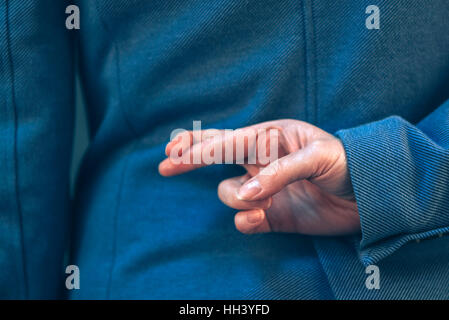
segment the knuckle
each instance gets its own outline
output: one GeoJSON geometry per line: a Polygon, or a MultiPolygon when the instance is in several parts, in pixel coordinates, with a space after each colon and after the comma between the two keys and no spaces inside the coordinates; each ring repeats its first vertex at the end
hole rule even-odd
{"type": "Polygon", "coordinates": [[[227,202],[226,192],[227,186],[226,188],[227,182],[226,180],[223,181],[219,183],[217,190],[217,194],[219,198],[222,202],[226,204],[227,202]]]}

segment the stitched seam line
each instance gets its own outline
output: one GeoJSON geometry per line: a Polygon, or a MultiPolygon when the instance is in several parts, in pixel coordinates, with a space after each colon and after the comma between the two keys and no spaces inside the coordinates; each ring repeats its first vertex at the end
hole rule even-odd
{"type": "MultiPolygon", "coordinates": [[[[133,125],[123,107],[122,99],[121,80],[119,48],[117,42],[114,38],[112,44],[115,54],[115,62],[117,82],[116,84],[117,86],[119,102],[119,108],[123,115],[124,122],[130,131],[135,137],[139,137],[133,125]]],[[[102,17],[98,5],[98,0],[95,0],[95,9],[97,13],[98,17],[103,28],[108,34],[111,34],[111,31],[109,27],[102,17]]]]}
{"type": "Polygon", "coordinates": [[[120,61],[120,52],[117,44],[114,40],[114,47],[116,58],[116,74],[118,91],[119,99],[119,107],[123,115],[124,119],[125,122],[132,134],[136,137],[138,137],[137,131],[136,131],[123,107],[122,98],[121,82],[120,61]]]}
{"type": "Polygon", "coordinates": [[[308,80],[308,63],[309,65],[308,57],[308,53],[307,26],[306,7],[305,0],[302,1],[303,7],[302,9],[303,13],[303,27],[304,49],[304,60],[305,65],[304,69],[304,73],[305,101],[305,118],[307,122],[309,119],[309,94],[308,85],[309,87],[308,80]]]}
{"type": "Polygon", "coordinates": [[[8,59],[11,81],[11,96],[13,108],[14,126],[14,176],[16,205],[19,221],[21,253],[22,259],[22,267],[24,282],[24,295],[25,299],[28,299],[29,293],[28,281],[26,269],[26,257],[24,241],[23,218],[23,214],[20,199],[20,194],[18,176],[18,148],[17,144],[18,136],[18,118],[16,100],[15,82],[14,67],[12,55],[11,40],[10,21],[9,0],[6,0],[6,30],[8,59]]]}
{"type": "Polygon", "coordinates": [[[134,142],[130,147],[130,149],[126,155],[126,159],[121,173],[118,190],[117,191],[117,201],[114,210],[113,225],[113,229],[112,234],[113,232],[112,243],[112,251],[111,264],[109,272],[109,277],[107,282],[106,297],[109,300],[111,297],[111,291],[113,278],[113,274],[115,267],[116,263],[117,249],[117,240],[118,220],[119,210],[121,203],[123,191],[123,186],[130,159],[130,155],[134,150],[136,145],[134,142]]]}
{"type": "Polygon", "coordinates": [[[333,296],[334,300],[337,300],[336,292],[332,286],[329,276],[325,269],[323,265],[323,261],[321,256],[318,252],[320,249],[316,239],[313,240],[313,245],[316,255],[318,258],[318,260],[321,270],[323,273],[327,281],[328,287],[330,291],[333,296]]]}
{"type": "Polygon", "coordinates": [[[314,35],[314,13],[312,0],[308,6],[308,0],[303,0],[304,36],[305,76],[305,98],[306,120],[316,125],[318,120],[317,113],[317,106],[316,83],[315,79],[316,69],[316,59],[313,59],[313,54],[312,50],[316,52],[316,43],[314,35]]]}
{"type": "Polygon", "coordinates": [[[317,60],[316,55],[317,51],[315,23],[315,12],[314,7],[313,0],[310,0],[311,20],[310,29],[311,27],[311,36],[312,48],[314,56],[313,63],[312,62],[313,68],[313,80],[312,82],[313,90],[311,94],[313,95],[314,111],[314,119],[315,125],[319,125],[318,101],[317,86],[317,60]]]}

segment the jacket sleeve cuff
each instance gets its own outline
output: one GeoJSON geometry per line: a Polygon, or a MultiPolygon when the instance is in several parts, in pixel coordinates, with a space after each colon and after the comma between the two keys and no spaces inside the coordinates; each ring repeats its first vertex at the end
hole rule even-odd
{"type": "Polygon", "coordinates": [[[449,215],[445,206],[449,193],[447,164],[449,159],[446,150],[440,148],[418,129],[401,118],[395,116],[354,128],[337,131],[336,135],[343,143],[346,153],[350,175],[354,190],[361,221],[361,238],[357,246],[360,259],[364,265],[374,264],[395,251],[407,242],[439,236],[449,231],[449,215]]]}

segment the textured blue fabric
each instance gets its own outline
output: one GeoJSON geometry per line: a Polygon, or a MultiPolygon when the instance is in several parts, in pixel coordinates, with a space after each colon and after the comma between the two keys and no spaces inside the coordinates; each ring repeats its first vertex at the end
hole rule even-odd
{"type": "Polygon", "coordinates": [[[63,258],[68,239],[68,221],[70,209],[68,173],[72,148],[73,104],[73,42],[61,23],[65,7],[65,1],[23,1],[8,0],[0,2],[0,210],[0,298],[56,298],[61,296],[64,280],[63,258]]]}
{"type": "MultiPolygon", "coordinates": [[[[69,298],[161,298],[374,299],[449,298],[449,252],[447,232],[449,225],[448,193],[449,93],[449,2],[445,0],[376,0],[381,12],[381,30],[368,30],[365,26],[367,0],[327,1],[298,0],[236,1],[214,0],[80,0],[81,26],[79,33],[80,69],[86,95],[91,142],[80,171],[74,202],[73,235],[69,263],[80,266],[81,289],[68,292],[69,298]],[[220,180],[242,173],[242,169],[226,166],[205,168],[183,176],[166,179],[159,176],[156,169],[173,128],[192,128],[192,120],[201,120],[204,128],[234,128],[278,118],[303,119],[337,135],[344,143],[362,221],[362,235],[343,237],[307,237],[299,235],[273,234],[246,236],[238,233],[233,226],[233,211],[219,202],[215,190],[220,180]],[[380,290],[367,290],[365,266],[373,262],[380,267],[380,290]]],[[[66,193],[72,129],[71,94],[72,87],[70,33],[63,28],[64,8],[40,0],[8,1],[1,3],[1,80],[2,99],[0,149],[3,183],[0,189],[1,267],[8,271],[0,277],[2,297],[45,297],[57,294],[62,260],[65,220],[70,213],[66,193]]]]}
{"type": "Polygon", "coordinates": [[[337,135],[342,139],[346,148],[351,177],[353,183],[361,219],[362,235],[360,246],[360,256],[365,265],[375,263],[401,246],[411,240],[423,239],[449,232],[449,215],[441,213],[448,213],[449,195],[449,102],[447,102],[415,127],[399,117],[392,117],[351,129],[339,131],[337,135]]]}
{"type": "Polygon", "coordinates": [[[238,233],[233,224],[234,211],[222,205],[215,194],[220,179],[242,173],[240,168],[220,167],[209,168],[169,180],[158,175],[157,166],[172,130],[178,128],[192,128],[192,120],[202,120],[204,126],[233,128],[278,116],[304,118],[306,111],[296,104],[304,100],[305,88],[302,79],[294,70],[305,72],[304,64],[302,3],[273,1],[248,3],[225,1],[81,1],[83,28],[90,32],[80,32],[82,77],[86,88],[93,139],[82,167],[78,185],[75,233],[72,263],[79,265],[82,275],[82,290],[70,292],[72,298],[265,298],[271,299],[288,298],[329,299],[333,296],[310,238],[297,235],[275,235],[248,237],[238,233]]]}

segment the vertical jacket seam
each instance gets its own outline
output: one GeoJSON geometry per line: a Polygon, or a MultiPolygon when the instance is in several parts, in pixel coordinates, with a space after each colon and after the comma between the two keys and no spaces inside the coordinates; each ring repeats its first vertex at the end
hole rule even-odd
{"type": "MultiPolygon", "coordinates": [[[[132,134],[136,137],[138,137],[137,131],[132,124],[128,116],[123,107],[122,99],[121,80],[119,48],[116,40],[112,38],[112,43],[113,49],[115,53],[115,64],[117,81],[116,85],[117,85],[119,104],[118,106],[123,115],[124,121],[126,125],[129,129],[132,134]]],[[[95,0],[95,9],[99,20],[101,24],[105,30],[108,34],[112,34],[110,29],[106,22],[101,15],[100,10],[98,6],[98,0],[95,0]]]]}
{"type": "Polygon", "coordinates": [[[313,89],[312,93],[313,99],[314,115],[314,119],[315,125],[319,125],[318,101],[317,86],[317,56],[316,58],[317,50],[316,36],[315,21],[315,13],[313,0],[310,0],[311,22],[310,26],[311,30],[311,36],[313,60],[312,64],[313,70],[312,83],[313,89]]]}
{"type": "Polygon", "coordinates": [[[15,85],[14,65],[12,55],[10,21],[10,13],[9,0],[6,0],[6,28],[7,48],[7,52],[11,83],[11,100],[13,108],[14,128],[14,145],[13,149],[14,167],[14,177],[16,208],[19,222],[20,240],[22,264],[22,268],[24,283],[24,296],[26,300],[29,295],[28,281],[26,269],[26,253],[24,241],[23,214],[20,199],[19,181],[18,176],[19,172],[18,167],[18,120],[15,85]]]}
{"type": "Polygon", "coordinates": [[[306,0],[302,0],[303,22],[303,27],[304,49],[304,61],[305,65],[304,70],[304,80],[305,96],[304,94],[305,102],[305,120],[308,121],[309,119],[309,93],[308,86],[309,88],[308,73],[308,63],[309,65],[308,56],[308,47],[307,26],[306,4],[306,0]]]}
{"type": "Polygon", "coordinates": [[[305,100],[306,120],[316,125],[318,124],[316,87],[316,60],[314,56],[316,50],[316,46],[314,26],[314,13],[312,0],[303,0],[304,37],[305,75],[305,100]]]}
{"type": "Polygon", "coordinates": [[[117,192],[117,200],[114,209],[112,237],[112,246],[111,263],[109,272],[109,276],[107,281],[106,294],[106,299],[110,299],[111,295],[113,276],[114,268],[115,270],[117,251],[117,239],[118,221],[119,211],[121,203],[123,191],[123,186],[125,179],[131,155],[134,150],[136,146],[136,143],[133,143],[129,148],[125,155],[126,156],[120,176],[119,186],[117,192]]]}

